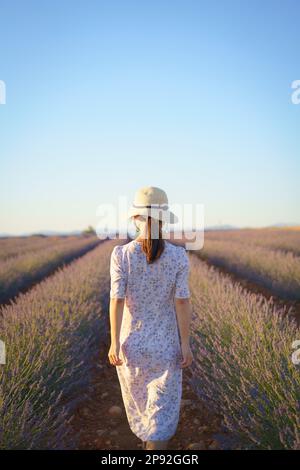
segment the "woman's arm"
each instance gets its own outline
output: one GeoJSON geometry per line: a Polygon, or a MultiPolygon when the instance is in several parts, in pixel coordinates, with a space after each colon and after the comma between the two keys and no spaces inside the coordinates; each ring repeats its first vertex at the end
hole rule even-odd
{"type": "Polygon", "coordinates": [[[111,255],[110,266],[111,285],[110,294],[110,304],[109,308],[111,336],[111,345],[108,354],[110,363],[113,365],[121,365],[123,360],[119,357],[120,347],[120,333],[122,321],[124,305],[126,295],[127,277],[127,271],[123,265],[122,258],[123,253],[122,250],[122,245],[118,245],[114,247],[111,255]]]}
{"type": "Polygon", "coordinates": [[[190,365],[193,360],[193,356],[192,352],[190,348],[190,327],[192,315],[192,309],[190,301],[190,298],[175,298],[175,307],[178,325],[180,334],[182,355],[183,356],[182,367],[186,367],[190,365]]]}
{"type": "Polygon", "coordinates": [[[119,356],[120,348],[120,333],[122,321],[124,304],[125,298],[110,298],[110,304],[109,309],[110,321],[111,343],[108,355],[110,363],[113,365],[121,365],[123,362],[119,356]]]}

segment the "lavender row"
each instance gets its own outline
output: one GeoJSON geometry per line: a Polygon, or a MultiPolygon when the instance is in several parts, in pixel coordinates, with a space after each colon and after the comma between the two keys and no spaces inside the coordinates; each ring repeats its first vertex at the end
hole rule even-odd
{"type": "Polygon", "coordinates": [[[229,277],[219,273],[213,266],[209,267],[196,257],[190,255],[191,271],[190,281],[193,305],[192,337],[191,342],[196,359],[191,366],[192,382],[201,398],[223,417],[224,430],[230,431],[239,443],[240,448],[275,449],[300,449],[299,421],[300,413],[300,368],[292,362],[292,343],[300,338],[300,331],[291,315],[291,310],[285,307],[278,309],[272,299],[268,301],[264,297],[249,293],[239,284],[234,284],[229,277]]]}
{"type": "Polygon", "coordinates": [[[201,250],[194,252],[204,259],[207,259],[216,265],[224,267],[230,271],[239,275],[253,282],[261,285],[267,288],[274,294],[288,300],[300,300],[300,257],[294,255],[290,252],[285,253],[281,251],[269,249],[261,246],[244,244],[233,241],[212,240],[204,238],[204,246],[201,250]]]}
{"type": "Polygon", "coordinates": [[[6,364],[0,367],[0,449],[39,449],[72,448],[77,444],[71,437],[69,425],[73,408],[83,394],[89,382],[90,376],[91,358],[97,350],[99,342],[107,333],[109,286],[109,257],[115,241],[105,241],[98,247],[70,265],[59,269],[54,275],[41,282],[26,294],[22,294],[14,303],[1,309],[0,314],[0,338],[6,345],[6,364]]]}
{"type": "Polygon", "coordinates": [[[250,229],[228,230],[217,231],[211,230],[205,232],[205,240],[233,241],[242,243],[245,245],[256,245],[286,252],[291,252],[295,255],[300,256],[300,230],[298,226],[293,228],[285,229],[250,229]]]}
{"type": "Polygon", "coordinates": [[[22,256],[31,252],[35,252],[39,250],[47,249],[47,248],[56,244],[63,243],[79,237],[73,236],[38,236],[32,235],[32,236],[0,238],[0,260],[1,262],[13,257],[17,257],[22,256]]]}
{"type": "Polygon", "coordinates": [[[64,263],[84,254],[89,250],[95,247],[101,241],[96,236],[90,238],[68,239],[64,241],[58,241],[34,252],[30,251],[27,253],[12,257],[0,262],[0,303],[4,303],[15,296],[21,291],[32,285],[32,283],[37,282],[51,273],[55,269],[64,263]]]}

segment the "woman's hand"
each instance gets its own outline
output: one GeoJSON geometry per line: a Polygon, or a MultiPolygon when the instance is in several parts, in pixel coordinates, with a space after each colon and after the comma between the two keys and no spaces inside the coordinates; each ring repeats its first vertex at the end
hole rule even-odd
{"type": "Polygon", "coordinates": [[[123,362],[119,355],[120,353],[120,342],[115,343],[113,342],[112,341],[108,354],[109,361],[113,366],[122,365],[123,362]]]}
{"type": "Polygon", "coordinates": [[[181,368],[184,368],[190,366],[193,360],[193,354],[190,347],[189,343],[185,343],[181,345],[181,347],[182,355],[183,359],[181,363],[181,368]]]}

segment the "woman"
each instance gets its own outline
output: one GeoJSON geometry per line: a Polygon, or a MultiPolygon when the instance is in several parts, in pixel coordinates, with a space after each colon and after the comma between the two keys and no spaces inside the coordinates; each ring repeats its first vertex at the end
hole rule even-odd
{"type": "Polygon", "coordinates": [[[178,424],[182,391],[182,369],[192,363],[193,358],[189,343],[189,332],[191,317],[189,282],[189,259],[184,247],[175,245],[162,238],[162,225],[166,222],[175,223],[178,219],[168,208],[167,194],[162,189],[155,187],[147,187],[139,190],[136,194],[135,201],[129,212],[140,234],[137,238],[126,244],[115,246],[111,254],[110,271],[111,279],[110,304],[111,344],[108,355],[110,363],[117,367],[117,372],[128,422],[133,433],[142,440],[144,449],[168,449],[168,441],[175,433],[178,424]]]}

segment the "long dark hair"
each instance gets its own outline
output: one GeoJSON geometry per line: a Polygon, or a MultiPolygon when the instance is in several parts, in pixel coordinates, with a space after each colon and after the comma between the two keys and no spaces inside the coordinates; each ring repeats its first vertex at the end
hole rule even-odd
{"type": "Polygon", "coordinates": [[[148,215],[145,229],[146,233],[146,237],[142,241],[141,245],[144,252],[146,256],[147,261],[149,264],[155,262],[161,255],[165,247],[165,242],[162,236],[162,221],[155,219],[148,215]],[[152,233],[151,228],[156,236],[152,239],[152,233]]]}

